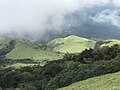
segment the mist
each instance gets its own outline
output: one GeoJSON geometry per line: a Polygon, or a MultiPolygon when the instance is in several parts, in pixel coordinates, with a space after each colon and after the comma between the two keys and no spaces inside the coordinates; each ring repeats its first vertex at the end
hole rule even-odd
{"type": "Polygon", "coordinates": [[[49,18],[52,18],[52,22],[56,25],[57,28],[62,22],[62,18],[66,12],[71,12],[77,9],[79,5],[77,4],[79,4],[78,0],[75,1],[71,0],[65,0],[67,1],[61,0],[28,0],[0,0],[0,34],[4,33],[8,33],[15,32],[18,34],[27,33],[34,33],[40,32],[40,34],[44,33],[47,25],[45,25],[50,23],[47,23],[49,18]]]}
{"type": "Polygon", "coordinates": [[[120,28],[120,9],[119,11],[120,5],[120,1],[118,0],[0,0],[0,35],[27,35],[35,38],[42,37],[46,31],[53,32],[59,32],[64,31],[63,26],[64,25],[68,27],[69,27],[74,24],[75,24],[76,21],[75,20],[71,20],[71,23],[66,22],[66,17],[72,17],[68,15],[77,12],[75,11],[79,12],[79,16],[78,21],[79,19],[79,25],[87,20],[91,20],[94,23],[103,23],[111,25],[109,26],[114,26],[118,28],[120,28]],[[98,8],[96,10],[96,7],[100,7],[98,8]]]}

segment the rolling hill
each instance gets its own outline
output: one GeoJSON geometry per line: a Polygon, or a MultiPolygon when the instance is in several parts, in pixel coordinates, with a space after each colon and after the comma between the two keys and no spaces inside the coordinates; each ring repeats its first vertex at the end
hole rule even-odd
{"type": "MultiPolygon", "coordinates": [[[[93,48],[95,47],[96,43],[96,41],[89,39],[81,37],[76,36],[74,35],[70,35],[72,36],[68,36],[64,38],[57,38],[47,43],[47,45],[43,45],[39,42],[37,42],[33,40],[27,39],[29,38],[19,37],[15,37],[1,38],[0,41],[0,49],[3,49],[1,48],[6,47],[11,40],[15,40],[16,44],[15,42],[15,48],[10,51],[10,52],[6,54],[6,58],[9,59],[29,59],[27,58],[32,59],[39,61],[44,60],[54,60],[62,58],[63,54],[66,53],[79,53],[86,49],[93,48]]],[[[109,39],[111,40],[103,40],[104,43],[102,43],[101,47],[106,46],[111,46],[115,44],[120,44],[120,40],[113,40],[109,39]]]]}
{"type": "Polygon", "coordinates": [[[101,46],[101,47],[106,46],[112,46],[116,44],[120,44],[120,40],[114,39],[108,39],[110,40],[106,40],[102,41],[104,42],[101,46]]]}
{"type": "Polygon", "coordinates": [[[57,90],[120,90],[120,72],[116,72],[118,73],[109,74],[102,76],[95,77],[82,81],[74,83],[71,85],[57,90]]]}
{"type": "Polygon", "coordinates": [[[60,58],[60,55],[51,51],[50,49],[45,47],[46,46],[42,46],[42,44],[38,43],[28,39],[24,38],[4,38],[6,39],[1,39],[0,41],[0,45],[1,49],[2,47],[6,47],[4,46],[10,42],[8,41],[15,40],[16,44],[15,42],[15,48],[10,51],[10,52],[6,54],[6,58],[9,59],[13,59],[11,60],[18,59],[26,59],[31,58],[29,59],[39,60],[37,61],[42,60],[55,60],[60,58]]]}
{"type": "Polygon", "coordinates": [[[7,38],[6,39],[2,38],[0,38],[0,49],[1,49],[7,45],[8,45],[8,44],[11,40],[7,38]]]}
{"type": "Polygon", "coordinates": [[[79,53],[86,49],[93,48],[94,48],[96,42],[93,40],[88,39],[80,37],[73,35],[63,38],[58,38],[51,41],[47,44],[47,46],[53,48],[53,51],[55,52],[64,53],[68,53],[66,52],[71,53],[79,53]]]}

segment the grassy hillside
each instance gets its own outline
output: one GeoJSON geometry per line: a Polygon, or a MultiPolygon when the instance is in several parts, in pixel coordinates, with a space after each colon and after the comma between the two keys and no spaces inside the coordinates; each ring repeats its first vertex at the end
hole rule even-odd
{"type": "MultiPolygon", "coordinates": [[[[27,63],[26,61],[26,65],[21,62],[18,62],[18,64],[14,64],[14,63],[11,65],[17,67],[18,69],[13,68],[9,68],[11,66],[8,66],[8,68],[1,67],[0,68],[0,87],[4,89],[5,90],[15,90],[15,88],[21,90],[54,90],[58,89],[63,90],[119,90],[120,78],[120,73],[118,74],[117,74],[114,72],[119,72],[120,70],[120,54],[119,56],[120,50],[120,46],[118,45],[113,45],[115,46],[103,48],[86,50],[83,52],[79,54],[72,54],[64,56],[64,59],[57,60],[55,61],[48,62],[45,65],[43,61],[44,66],[37,65],[36,61],[34,66],[33,67],[33,63],[27,63]],[[116,74],[110,74],[110,73],[114,73],[116,74]],[[28,66],[29,67],[24,67],[24,66],[28,66]],[[100,76],[102,75],[106,75],[104,76],[100,76]],[[94,50],[95,52],[97,53],[94,53],[94,50]],[[109,75],[107,75],[105,74],[109,74],[109,75]],[[63,88],[64,86],[65,88],[65,89],[63,88]],[[97,50],[97,52],[96,51],[95,50],[97,50]],[[71,85],[72,83],[72,87],[71,85]]],[[[3,64],[1,62],[0,64],[3,65],[4,65],[4,61],[3,64]]],[[[4,60],[8,60],[6,59],[4,58],[4,60]]]]}
{"type": "Polygon", "coordinates": [[[120,90],[120,72],[117,73],[109,74],[102,76],[91,78],[83,81],[77,82],[67,87],[65,87],[57,90],[120,90]]]}
{"type": "Polygon", "coordinates": [[[7,68],[12,67],[19,68],[29,66],[31,66],[31,67],[38,64],[31,64],[19,63],[14,63],[16,64],[7,65],[6,69],[7,68]]]}
{"type": "Polygon", "coordinates": [[[116,44],[120,44],[120,40],[110,39],[111,40],[106,40],[104,41],[105,43],[101,45],[101,47],[106,46],[112,46],[116,44]]]}
{"type": "Polygon", "coordinates": [[[47,46],[51,47],[52,48],[53,48],[54,53],[55,52],[66,53],[66,52],[71,53],[79,53],[86,49],[93,48],[94,48],[96,42],[92,40],[80,37],[72,35],[71,36],[67,36],[69,37],[55,39],[48,43],[47,46]]]}
{"type": "Polygon", "coordinates": [[[7,45],[8,45],[8,44],[10,41],[10,39],[6,38],[7,39],[1,38],[0,39],[0,49],[1,49],[7,45]]]}
{"type": "Polygon", "coordinates": [[[13,50],[6,54],[6,58],[9,59],[23,59],[30,58],[36,60],[54,60],[60,58],[60,54],[59,56],[58,54],[51,51],[50,49],[46,48],[39,43],[29,40],[25,38],[8,38],[6,39],[1,39],[0,41],[0,45],[1,49],[3,46],[4,48],[6,44],[11,40],[15,40],[16,44],[15,43],[15,48],[13,50]]]}

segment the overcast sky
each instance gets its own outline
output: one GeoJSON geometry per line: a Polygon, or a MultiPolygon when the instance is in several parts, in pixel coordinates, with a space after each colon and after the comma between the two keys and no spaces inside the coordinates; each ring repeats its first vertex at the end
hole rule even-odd
{"type": "Polygon", "coordinates": [[[59,30],[64,21],[64,15],[68,14],[66,13],[71,13],[77,11],[77,10],[82,11],[87,8],[87,9],[92,8],[93,12],[96,6],[103,7],[109,6],[110,7],[106,9],[99,12],[94,16],[89,16],[88,14],[88,18],[92,19],[94,23],[105,23],[110,24],[119,28],[120,28],[120,9],[119,11],[120,4],[120,0],[0,0],[0,34],[12,32],[17,32],[18,34],[25,33],[32,33],[34,34],[38,32],[42,34],[43,33],[44,33],[46,29],[51,28],[50,24],[51,26],[52,24],[52,28],[59,30]],[[51,20],[51,23],[48,21],[51,20]]]}

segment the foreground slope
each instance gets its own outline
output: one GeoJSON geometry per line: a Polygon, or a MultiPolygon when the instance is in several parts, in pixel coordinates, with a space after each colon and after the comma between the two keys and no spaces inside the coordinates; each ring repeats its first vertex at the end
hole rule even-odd
{"type": "Polygon", "coordinates": [[[96,77],[88,79],[83,81],[77,82],[67,87],[65,87],[57,90],[120,90],[120,72],[118,72],[116,73],[109,74],[102,76],[96,77]]]}
{"type": "Polygon", "coordinates": [[[46,45],[50,47],[54,49],[53,50],[54,52],[67,53],[67,52],[70,53],[79,53],[86,49],[93,48],[94,48],[96,42],[92,40],[80,37],[73,35],[63,38],[58,38],[53,40],[46,45]]]}
{"type": "Polygon", "coordinates": [[[6,47],[4,46],[10,42],[8,41],[15,40],[16,44],[15,42],[15,48],[8,53],[6,54],[6,58],[9,59],[28,59],[28,58],[36,60],[52,60],[60,58],[61,57],[57,54],[53,52],[49,49],[41,44],[25,38],[6,38],[8,39],[4,38],[6,39],[0,39],[0,45],[1,49],[2,47],[6,47]]]}

